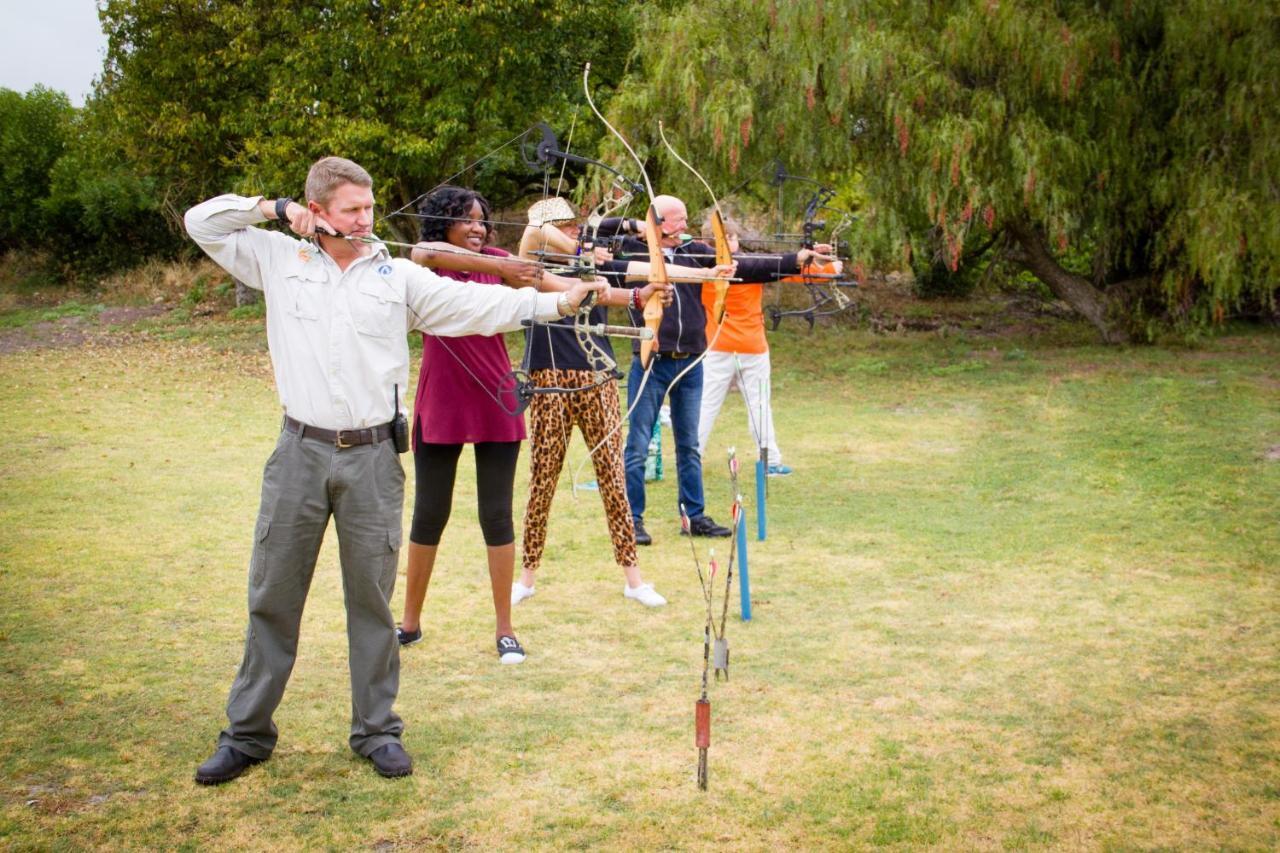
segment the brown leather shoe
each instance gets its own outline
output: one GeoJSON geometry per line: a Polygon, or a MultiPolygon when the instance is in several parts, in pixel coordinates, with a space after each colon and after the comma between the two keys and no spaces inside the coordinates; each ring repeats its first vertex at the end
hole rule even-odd
{"type": "Polygon", "coordinates": [[[411,759],[400,743],[390,742],[375,750],[368,756],[378,774],[386,778],[392,778],[408,776],[413,772],[411,759]]]}
{"type": "Polygon", "coordinates": [[[230,746],[220,746],[211,757],[198,767],[194,778],[197,783],[205,785],[217,785],[233,780],[242,774],[248,767],[262,762],[266,759],[254,758],[230,746]]]}

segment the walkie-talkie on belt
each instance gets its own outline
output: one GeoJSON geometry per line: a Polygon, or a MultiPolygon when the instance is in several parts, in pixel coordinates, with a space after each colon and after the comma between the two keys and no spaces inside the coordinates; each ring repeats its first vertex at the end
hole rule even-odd
{"type": "Polygon", "coordinates": [[[408,429],[408,421],[404,413],[400,410],[398,402],[398,383],[393,388],[393,397],[395,414],[391,425],[394,444],[397,452],[402,454],[408,451],[410,447],[408,429]]]}

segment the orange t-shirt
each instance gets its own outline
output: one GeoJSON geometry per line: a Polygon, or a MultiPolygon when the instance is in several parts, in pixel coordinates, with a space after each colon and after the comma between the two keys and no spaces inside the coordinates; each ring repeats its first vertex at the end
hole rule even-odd
{"type": "Polygon", "coordinates": [[[725,302],[724,327],[718,339],[715,338],[717,325],[712,315],[715,299],[715,286],[709,283],[702,286],[702,300],[707,317],[706,334],[708,343],[715,339],[713,351],[752,354],[768,352],[763,316],[763,284],[731,284],[725,302]]]}

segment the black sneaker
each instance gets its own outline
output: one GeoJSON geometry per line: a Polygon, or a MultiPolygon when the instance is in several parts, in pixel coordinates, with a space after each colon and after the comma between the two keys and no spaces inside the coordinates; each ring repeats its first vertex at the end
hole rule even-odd
{"type": "Polygon", "coordinates": [[[702,515],[689,520],[689,531],[687,532],[682,528],[681,535],[690,535],[698,537],[728,537],[732,535],[732,531],[728,528],[716,524],[710,516],[702,515]]]}
{"type": "Polygon", "coordinates": [[[635,535],[636,544],[642,546],[648,546],[652,544],[652,537],[645,529],[641,520],[637,519],[633,519],[633,523],[635,535]]]}
{"type": "Polygon", "coordinates": [[[422,633],[420,628],[411,632],[407,632],[397,625],[396,633],[399,644],[403,647],[415,644],[422,640],[422,633]]]}
{"type": "Polygon", "coordinates": [[[518,664],[524,661],[526,656],[522,647],[516,638],[510,634],[497,638],[497,651],[500,657],[500,662],[504,664],[518,664]]]}

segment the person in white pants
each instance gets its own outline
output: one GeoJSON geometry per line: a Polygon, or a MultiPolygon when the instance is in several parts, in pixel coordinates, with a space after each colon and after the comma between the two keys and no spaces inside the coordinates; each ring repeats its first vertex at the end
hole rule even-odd
{"type": "MultiPolygon", "coordinates": [[[[699,453],[705,455],[707,441],[729,390],[736,388],[743,396],[747,409],[749,429],[755,446],[767,448],[768,476],[786,476],[793,471],[784,462],[776,437],[771,407],[771,367],[763,313],[763,284],[751,285],[734,283],[726,298],[722,329],[714,319],[714,291],[704,288],[703,300],[707,318],[706,336],[711,345],[702,364],[703,383],[698,432],[699,453]]],[[[734,220],[726,220],[725,225],[732,251],[738,252],[739,228],[734,220]]],[[[710,240],[710,217],[704,221],[704,239],[710,240]]],[[[832,250],[828,245],[817,245],[815,251],[825,254],[832,250]]]]}
{"type": "MultiPolygon", "coordinates": [[[[716,347],[707,354],[703,364],[704,385],[699,418],[698,442],[700,454],[704,455],[709,436],[728,392],[735,389],[742,394],[747,408],[749,429],[755,447],[767,447],[768,476],[786,476],[793,470],[783,463],[781,451],[777,443],[771,408],[771,371],[770,356],[767,348],[762,352],[738,352],[721,350],[718,341],[716,347]]],[[[730,314],[726,311],[726,327],[730,322],[730,314]]]]}

